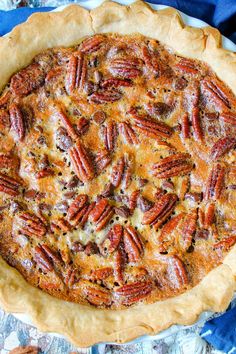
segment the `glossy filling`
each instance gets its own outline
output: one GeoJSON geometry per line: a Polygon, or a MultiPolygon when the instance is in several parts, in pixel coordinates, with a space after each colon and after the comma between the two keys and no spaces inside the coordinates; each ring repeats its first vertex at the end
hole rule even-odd
{"type": "Polygon", "coordinates": [[[236,100],[229,88],[221,82],[206,64],[195,60],[182,58],[155,40],[139,36],[124,36],[109,34],[89,37],[76,47],[50,49],[38,55],[30,65],[13,75],[0,98],[0,253],[5,260],[19,271],[28,282],[57,297],[71,301],[107,308],[122,308],[142,302],[153,302],[179,294],[194,286],[213,268],[220,264],[224,256],[236,242],[236,100]]]}

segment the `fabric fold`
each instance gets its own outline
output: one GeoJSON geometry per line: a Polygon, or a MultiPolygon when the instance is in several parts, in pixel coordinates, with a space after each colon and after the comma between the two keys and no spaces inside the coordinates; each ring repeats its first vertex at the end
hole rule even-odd
{"type": "Polygon", "coordinates": [[[213,347],[226,353],[236,353],[236,306],[224,313],[224,314],[209,321],[205,324],[201,332],[201,337],[213,346],[213,347]]]}

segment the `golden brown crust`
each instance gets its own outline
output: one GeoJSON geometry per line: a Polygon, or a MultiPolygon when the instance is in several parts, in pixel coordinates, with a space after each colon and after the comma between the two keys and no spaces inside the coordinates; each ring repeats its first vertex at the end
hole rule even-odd
{"type": "Polygon", "coordinates": [[[62,301],[50,296],[45,293],[29,285],[15,269],[9,266],[2,260],[0,262],[0,294],[1,302],[5,310],[13,312],[23,312],[29,314],[32,321],[40,330],[60,333],[66,336],[75,344],[82,347],[90,346],[94,343],[107,341],[122,343],[133,339],[141,335],[148,334],[153,335],[167,328],[173,324],[189,325],[196,321],[200,313],[207,310],[216,311],[224,311],[232,298],[235,286],[235,281],[230,268],[226,265],[222,265],[215,269],[206,276],[200,284],[183,295],[160,302],[149,305],[141,305],[130,309],[117,311],[111,310],[102,310],[81,305],[62,301]]]}
{"type": "Polygon", "coordinates": [[[1,69],[1,77],[0,90],[5,85],[9,78],[13,73],[29,64],[32,60],[34,56],[48,48],[60,46],[69,46],[78,43],[78,39],[93,34],[91,18],[88,11],[79,6],[69,6],[61,13],[40,13],[32,15],[24,24],[15,27],[15,29],[5,37],[0,38],[0,45],[1,49],[0,54],[0,59],[4,64],[1,69]]]}
{"type": "Polygon", "coordinates": [[[168,8],[163,10],[157,11],[152,10],[149,6],[141,1],[137,1],[130,6],[125,7],[119,4],[110,2],[105,2],[99,7],[91,11],[93,29],[97,32],[117,32],[123,34],[130,34],[136,32],[159,40],[163,43],[172,48],[180,55],[206,61],[221,79],[224,80],[235,93],[236,87],[235,88],[236,70],[235,53],[226,50],[221,47],[221,37],[219,31],[211,27],[199,28],[194,28],[187,26],[183,23],[182,19],[178,12],[172,8],[168,8]]]}
{"type": "MultiPolygon", "coordinates": [[[[1,259],[0,264],[0,300],[6,310],[17,312],[25,312],[30,314],[35,324],[42,330],[58,332],[67,336],[76,344],[80,346],[87,346],[100,341],[111,341],[124,342],[144,334],[154,334],[168,327],[173,323],[188,324],[194,322],[199,314],[205,310],[221,311],[225,309],[232,297],[235,286],[234,276],[236,271],[235,256],[235,247],[224,260],[225,264],[220,266],[211,272],[202,280],[200,284],[184,294],[171,299],[149,305],[141,305],[130,309],[117,311],[96,309],[81,305],[65,302],[54,298],[27,284],[17,271],[10,267],[1,259]]],[[[124,34],[142,31],[142,34],[157,39],[171,47],[181,55],[206,61],[218,75],[236,94],[236,65],[235,54],[220,48],[220,38],[218,32],[212,28],[200,29],[195,29],[184,26],[177,12],[172,9],[163,10],[158,12],[152,10],[142,2],[137,2],[128,7],[108,2],[89,13],[78,6],[70,6],[60,14],[41,14],[33,15],[27,23],[17,28],[6,38],[1,39],[0,46],[0,62],[7,63],[0,68],[3,87],[14,72],[30,63],[36,54],[49,47],[73,45],[86,35],[101,32],[116,32],[124,34]],[[22,56],[22,50],[25,46],[27,49],[22,56]],[[11,62],[5,58],[12,58],[11,62]],[[38,33],[38,28],[43,29],[38,33]]]]}

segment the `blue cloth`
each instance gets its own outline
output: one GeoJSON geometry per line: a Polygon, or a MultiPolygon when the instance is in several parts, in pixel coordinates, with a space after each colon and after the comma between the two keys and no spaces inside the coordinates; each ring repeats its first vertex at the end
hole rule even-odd
{"type": "Polygon", "coordinates": [[[51,7],[37,8],[29,8],[24,7],[9,11],[1,11],[0,9],[0,36],[2,36],[7,33],[11,31],[12,28],[21,23],[26,21],[28,17],[32,14],[36,12],[44,12],[53,10],[53,8],[51,7]]]}
{"type": "Polygon", "coordinates": [[[230,309],[224,314],[207,322],[204,326],[201,332],[201,336],[208,342],[217,349],[222,351],[226,353],[236,353],[236,306],[235,308],[230,309]]]}
{"type": "MultiPolygon", "coordinates": [[[[236,44],[236,0],[166,0],[150,0],[151,3],[155,3],[167,5],[172,6],[191,16],[201,19],[206,22],[220,30],[222,34],[229,38],[236,44]]],[[[26,20],[28,16],[34,12],[41,11],[48,11],[53,8],[40,8],[36,9],[28,8],[19,8],[19,9],[6,12],[4,11],[0,11],[0,36],[10,31],[15,25],[20,23],[26,20]]]]}
{"type": "Polygon", "coordinates": [[[190,16],[200,19],[213,26],[219,29],[221,33],[230,39],[236,44],[236,0],[156,0],[151,0],[148,2],[168,5],[174,7],[190,16]]]}
{"type": "MultiPolygon", "coordinates": [[[[172,6],[191,16],[201,19],[206,22],[219,29],[224,35],[232,40],[236,45],[236,0],[159,0],[157,1],[153,0],[149,2],[172,6]]],[[[227,312],[223,315],[208,322],[204,325],[202,332],[202,337],[214,346],[214,347],[227,353],[233,353],[235,348],[235,354],[236,352],[236,307],[227,312]]],[[[54,8],[20,8],[16,10],[8,11],[0,11],[0,36],[5,34],[18,24],[25,21],[32,13],[40,11],[49,11],[54,8]]]]}

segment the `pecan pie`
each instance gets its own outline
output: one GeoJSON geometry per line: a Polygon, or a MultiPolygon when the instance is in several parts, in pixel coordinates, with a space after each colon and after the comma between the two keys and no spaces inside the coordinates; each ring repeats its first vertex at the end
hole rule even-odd
{"type": "MultiPolygon", "coordinates": [[[[229,302],[233,292],[235,267],[229,262],[223,265],[227,253],[232,256],[236,239],[236,106],[235,87],[230,80],[222,80],[215,59],[210,59],[216,52],[221,65],[221,55],[231,70],[230,60],[235,63],[235,55],[217,48],[214,29],[185,29],[175,11],[169,10],[157,13],[138,1],[129,8],[109,2],[90,13],[76,6],[70,7],[60,14],[34,16],[30,23],[20,27],[0,43],[0,52],[4,54],[4,48],[23,48],[23,39],[18,39],[22,33],[29,39],[28,31],[49,26],[46,43],[43,32],[37,35],[38,47],[33,42],[30,52],[26,51],[24,62],[12,64],[3,82],[0,100],[0,217],[0,255],[8,276],[2,288],[12,289],[12,297],[19,286],[12,282],[10,274],[26,287],[23,297],[30,307],[37,324],[46,329],[62,332],[81,345],[87,345],[105,339],[123,341],[144,333],[156,332],[175,322],[186,323],[193,321],[203,309],[223,309],[229,302]],[[74,312],[79,316],[87,313],[87,322],[92,313],[95,324],[106,323],[105,333],[90,338],[82,333],[77,339],[70,333],[70,327],[81,328],[75,323],[74,312]],[[67,38],[56,40],[54,25],[57,20],[72,32],[67,38]],[[137,17],[143,24],[150,19],[150,30],[145,33],[136,26],[137,17]],[[58,325],[48,323],[47,300],[58,325]],[[175,26],[180,48],[171,36],[170,19],[175,26]],[[62,329],[59,306],[65,310],[64,321],[69,330],[62,329]],[[34,305],[32,294],[42,299],[34,305]],[[79,16],[88,21],[88,25],[81,25],[79,16]],[[189,48],[182,50],[181,37],[189,48]],[[170,306],[162,325],[165,307],[170,306]],[[137,316],[137,308],[141,315],[146,312],[143,320],[137,316]],[[159,309],[162,314],[160,320],[156,319],[159,309]],[[116,24],[118,13],[122,24],[116,24]],[[188,312],[190,304],[196,310],[188,312]],[[162,25],[161,32],[155,29],[162,25]],[[204,293],[197,289],[206,288],[204,293]],[[126,334],[121,332],[130,327],[126,334]],[[111,328],[107,327],[110,318],[111,328]]],[[[3,294],[3,303],[9,304],[3,294]]]]}

